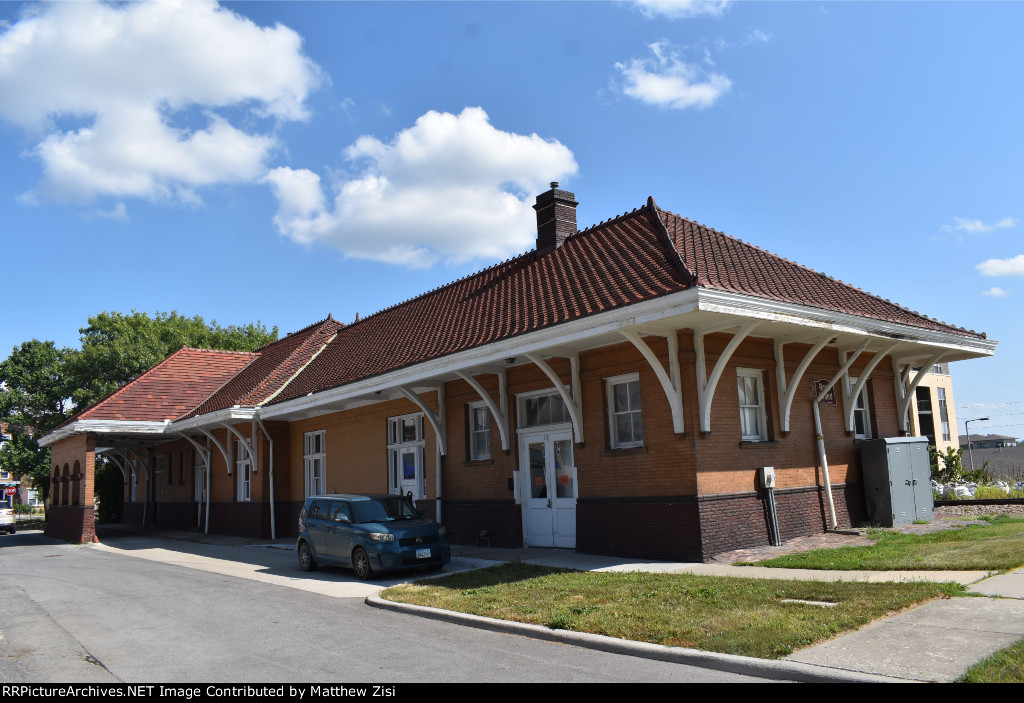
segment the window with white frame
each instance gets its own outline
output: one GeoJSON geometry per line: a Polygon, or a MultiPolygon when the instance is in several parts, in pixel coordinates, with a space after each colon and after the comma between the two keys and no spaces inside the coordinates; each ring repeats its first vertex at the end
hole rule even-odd
{"type": "Polygon", "coordinates": [[[235,463],[238,486],[237,499],[238,502],[251,502],[251,482],[252,466],[248,451],[242,441],[235,439],[235,463]]]}
{"type": "Polygon", "coordinates": [[[640,387],[638,374],[634,373],[605,379],[610,432],[610,448],[624,448],[643,446],[643,436],[640,387]]]}
{"type": "Polygon", "coordinates": [[[423,467],[425,443],[423,429],[423,413],[414,413],[407,415],[388,419],[389,488],[389,492],[404,495],[411,495],[413,499],[422,499],[426,498],[423,467]]]}
{"type": "Polygon", "coordinates": [[[737,375],[742,441],[767,441],[767,424],[766,419],[763,374],[762,370],[746,369],[737,369],[737,375]]]}
{"type": "Polygon", "coordinates": [[[936,387],[938,405],[940,422],[942,437],[943,441],[951,441],[951,434],[945,389],[941,387],[936,387]]]}
{"type": "MultiPolygon", "coordinates": [[[[870,439],[871,435],[870,416],[868,406],[868,390],[866,383],[854,401],[854,435],[856,439],[870,439]]],[[[849,378],[850,391],[852,392],[858,381],[858,378],[849,378]]]]}
{"type": "Polygon", "coordinates": [[[202,453],[198,450],[194,450],[194,460],[193,464],[194,474],[194,488],[195,502],[204,503],[206,487],[206,468],[204,459],[202,453]]]}
{"type": "Polygon", "coordinates": [[[518,426],[522,428],[528,428],[569,423],[571,418],[563,400],[556,390],[546,390],[524,394],[517,395],[519,419],[518,426]]]}
{"type": "Polygon", "coordinates": [[[490,427],[491,413],[485,402],[480,402],[469,403],[469,438],[470,460],[485,460],[491,458],[490,435],[490,427]]]}
{"type": "Polygon", "coordinates": [[[306,496],[319,495],[324,494],[325,450],[325,430],[304,433],[304,450],[305,484],[306,496]]]}

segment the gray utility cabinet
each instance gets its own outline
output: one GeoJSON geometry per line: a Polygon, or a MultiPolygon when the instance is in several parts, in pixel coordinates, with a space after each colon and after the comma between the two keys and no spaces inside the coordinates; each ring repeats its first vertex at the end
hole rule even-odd
{"type": "Polygon", "coordinates": [[[911,524],[915,520],[934,520],[934,505],[930,482],[931,472],[928,450],[928,441],[926,437],[894,437],[861,442],[862,469],[868,518],[871,522],[884,526],[893,527],[911,524]]]}

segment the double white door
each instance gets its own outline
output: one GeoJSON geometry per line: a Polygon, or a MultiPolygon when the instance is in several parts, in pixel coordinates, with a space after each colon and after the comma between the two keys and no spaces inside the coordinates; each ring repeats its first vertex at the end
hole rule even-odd
{"type": "Polygon", "coordinates": [[[576,548],[576,517],[577,481],[570,430],[524,434],[520,438],[520,472],[523,519],[524,542],[527,546],[576,548]]]}

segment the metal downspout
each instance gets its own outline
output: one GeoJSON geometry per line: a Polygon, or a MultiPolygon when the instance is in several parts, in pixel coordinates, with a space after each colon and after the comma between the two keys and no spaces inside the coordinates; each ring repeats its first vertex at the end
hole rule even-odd
{"type": "Polygon", "coordinates": [[[259,417],[259,409],[257,408],[254,414],[254,419],[268,439],[269,443],[269,492],[271,531],[272,539],[276,539],[275,504],[274,497],[274,441],[259,417]]]}
{"type": "Polygon", "coordinates": [[[832,494],[829,471],[818,405],[819,401],[816,397],[813,402],[813,412],[817,445],[825,485],[827,502],[829,512],[830,528],[834,530],[837,526],[837,522],[832,494]]]}

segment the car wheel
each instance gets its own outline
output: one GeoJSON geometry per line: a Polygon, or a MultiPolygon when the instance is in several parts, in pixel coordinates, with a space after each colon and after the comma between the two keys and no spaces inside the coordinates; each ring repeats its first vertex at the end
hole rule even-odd
{"type": "Polygon", "coordinates": [[[352,567],[355,574],[360,580],[366,580],[373,577],[373,570],[368,556],[363,548],[357,547],[352,556],[352,567]]]}
{"type": "Polygon", "coordinates": [[[305,542],[301,542],[298,549],[298,556],[300,568],[304,571],[309,572],[316,570],[317,566],[317,563],[308,544],[305,542]]]}

